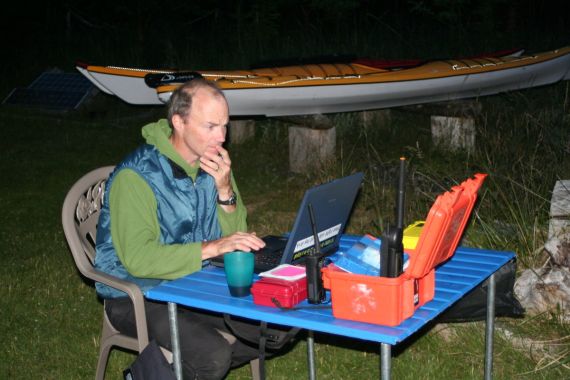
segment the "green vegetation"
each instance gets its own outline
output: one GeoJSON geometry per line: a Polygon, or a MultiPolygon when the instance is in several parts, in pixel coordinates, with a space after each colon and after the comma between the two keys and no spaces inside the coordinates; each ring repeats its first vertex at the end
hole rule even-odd
{"type": "MultiPolygon", "coordinates": [[[[564,2],[439,0],[435,1],[375,2],[351,0],[272,1],[118,2],[105,0],[77,5],[64,1],[33,7],[23,1],[0,15],[4,46],[11,56],[0,63],[0,95],[2,99],[15,87],[26,87],[44,70],[55,67],[71,72],[76,59],[107,65],[195,68],[243,68],[263,60],[307,58],[318,55],[350,54],[391,59],[463,56],[519,46],[538,52],[569,44],[564,2]]],[[[275,120],[258,120],[255,140],[230,148],[237,178],[248,209],[250,227],[260,234],[289,230],[304,188],[361,169],[367,175],[347,232],[378,234],[393,218],[393,183],[399,156],[406,156],[409,163],[406,222],[423,219],[437,195],[476,172],[489,173],[462,244],[517,252],[519,269],[541,266],[548,258],[542,248],[547,233],[550,193],[556,180],[570,178],[570,91],[568,81],[551,86],[478,99],[482,111],[476,116],[477,146],[472,154],[441,152],[432,146],[429,125],[429,106],[392,109],[390,122],[364,126],[358,113],[331,115],[337,130],[337,162],[309,175],[291,175],[288,170],[287,123],[275,120]]],[[[58,114],[31,109],[0,108],[0,359],[0,379],[92,379],[97,361],[102,309],[91,283],[82,279],[76,270],[61,230],[60,211],[66,192],[77,179],[92,168],[115,163],[141,142],[139,127],[162,116],[162,108],[129,106],[101,93],[77,112],[58,114]]],[[[496,379],[557,379],[570,377],[570,327],[557,312],[519,319],[500,318],[497,324],[494,373],[496,379]]],[[[482,379],[484,324],[431,325],[394,349],[393,374],[395,379],[482,379]]],[[[316,357],[319,377],[335,379],[378,378],[378,346],[367,342],[316,335],[316,357]]],[[[288,353],[267,361],[268,379],[286,379],[306,376],[305,342],[301,340],[288,353]]],[[[133,361],[134,354],[114,350],[109,361],[108,378],[121,379],[121,371],[133,361]]],[[[249,379],[248,367],[230,372],[229,379],[249,379]]]]}
{"type": "MultiPolygon", "coordinates": [[[[517,252],[521,267],[542,265],[546,256],[541,249],[547,229],[550,192],[556,178],[568,178],[570,164],[567,158],[569,117],[566,99],[567,83],[554,86],[481,99],[482,113],[477,119],[478,133],[476,151],[470,155],[437,151],[430,142],[429,114],[415,107],[392,110],[390,122],[363,126],[357,113],[333,115],[338,135],[337,162],[311,175],[293,175],[288,172],[287,123],[273,120],[258,120],[255,139],[242,145],[230,147],[237,177],[249,211],[251,228],[261,234],[289,229],[303,190],[313,184],[357,170],[366,171],[365,184],[347,232],[379,234],[384,225],[393,218],[393,180],[398,159],[402,154],[408,157],[409,169],[406,222],[424,218],[436,195],[478,171],[489,173],[464,241],[465,245],[517,252]]],[[[60,210],[64,196],[73,182],[90,169],[114,163],[140,142],[139,126],[161,116],[162,109],[130,107],[104,95],[100,95],[78,112],[52,114],[4,107],[0,111],[0,170],[3,180],[0,189],[0,245],[2,249],[0,304],[2,338],[0,378],[26,378],[30,376],[49,379],[88,378],[94,373],[100,329],[101,307],[95,296],[92,284],[81,279],[74,266],[60,227],[60,210]]],[[[499,320],[495,351],[495,377],[499,379],[526,378],[556,378],[568,376],[569,326],[554,314],[516,320],[505,318],[499,320]],[[525,345],[505,338],[506,334],[525,339],[525,345]]],[[[394,378],[481,378],[483,369],[483,323],[429,326],[407,343],[394,348],[394,378]]],[[[378,376],[378,346],[369,343],[317,334],[318,374],[330,378],[372,378],[378,376]]],[[[287,354],[268,360],[267,367],[269,378],[280,380],[306,374],[305,344],[302,340],[287,354]]],[[[121,370],[135,358],[132,354],[114,351],[109,362],[110,378],[120,378],[121,370]]],[[[244,367],[232,372],[229,379],[248,378],[250,369],[244,367]]]]}

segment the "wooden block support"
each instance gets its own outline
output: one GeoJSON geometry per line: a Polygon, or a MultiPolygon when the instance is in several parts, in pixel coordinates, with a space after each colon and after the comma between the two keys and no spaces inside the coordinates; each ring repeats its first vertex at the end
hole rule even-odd
{"type": "Polygon", "coordinates": [[[476,131],[475,133],[474,119],[469,117],[432,116],[431,117],[431,129],[432,139],[435,145],[443,149],[451,151],[457,151],[462,150],[470,153],[474,152],[476,131]]]}
{"type": "Polygon", "coordinates": [[[365,126],[383,126],[388,125],[391,121],[391,109],[383,109],[381,110],[375,110],[363,111],[359,112],[362,124],[365,126]]]}
{"type": "Polygon", "coordinates": [[[255,120],[243,120],[231,120],[231,126],[228,132],[229,142],[231,144],[241,144],[254,137],[255,133],[255,120]]]}
{"type": "Polygon", "coordinates": [[[440,102],[417,105],[403,108],[410,108],[417,112],[419,109],[423,113],[427,113],[431,115],[438,115],[452,117],[476,118],[480,116],[482,112],[482,104],[477,101],[466,99],[468,100],[459,100],[440,102]]]}
{"type": "Polygon", "coordinates": [[[303,127],[314,129],[328,129],[333,127],[332,120],[328,116],[320,114],[315,114],[313,115],[285,116],[275,118],[284,122],[303,127]]]}
{"type": "Polygon", "coordinates": [[[314,129],[297,126],[291,126],[288,128],[289,136],[289,157],[290,171],[297,173],[306,173],[322,167],[335,159],[336,139],[336,128],[334,127],[327,129],[314,129]]]}

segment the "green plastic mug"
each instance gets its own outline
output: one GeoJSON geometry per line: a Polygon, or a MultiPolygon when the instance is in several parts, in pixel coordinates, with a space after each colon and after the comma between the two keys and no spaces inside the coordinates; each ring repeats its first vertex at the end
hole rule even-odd
{"type": "Polygon", "coordinates": [[[254,254],[250,252],[236,251],[224,254],[224,269],[230,293],[233,297],[244,297],[250,295],[251,293],[250,289],[253,281],[254,263],[254,254]]]}

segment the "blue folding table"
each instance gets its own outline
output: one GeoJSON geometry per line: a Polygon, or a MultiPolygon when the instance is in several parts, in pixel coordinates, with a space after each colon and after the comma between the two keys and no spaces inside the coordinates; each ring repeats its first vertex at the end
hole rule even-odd
{"type": "MultiPolygon", "coordinates": [[[[146,292],[147,299],[168,302],[171,326],[174,366],[177,377],[181,380],[181,367],[176,313],[177,305],[185,306],[293,327],[299,327],[309,331],[308,346],[309,378],[315,379],[313,331],[366,340],[380,343],[381,379],[389,379],[391,371],[391,347],[406,339],[489,277],[487,304],[485,364],[485,380],[492,377],[492,352],[494,321],[495,285],[494,273],[515,257],[515,253],[471,248],[459,247],[452,258],[436,269],[435,298],[421,307],[412,316],[397,326],[391,327],[334,318],[331,308],[301,308],[310,305],[305,301],[299,305],[301,309],[292,311],[283,311],[277,308],[254,305],[252,296],[237,298],[230,296],[223,269],[207,265],[203,270],[173,281],[166,282],[146,292]]],[[[361,237],[344,235],[340,242],[340,250],[347,250],[361,237]]]]}

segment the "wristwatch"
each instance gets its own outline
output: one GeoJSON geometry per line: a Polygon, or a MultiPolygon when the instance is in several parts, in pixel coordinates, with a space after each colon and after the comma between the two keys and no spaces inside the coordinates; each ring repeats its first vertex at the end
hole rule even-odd
{"type": "Polygon", "coordinates": [[[234,191],[232,189],[232,192],[230,198],[226,200],[220,200],[220,199],[218,194],[217,202],[218,204],[223,205],[235,205],[237,202],[237,197],[234,191]]]}

